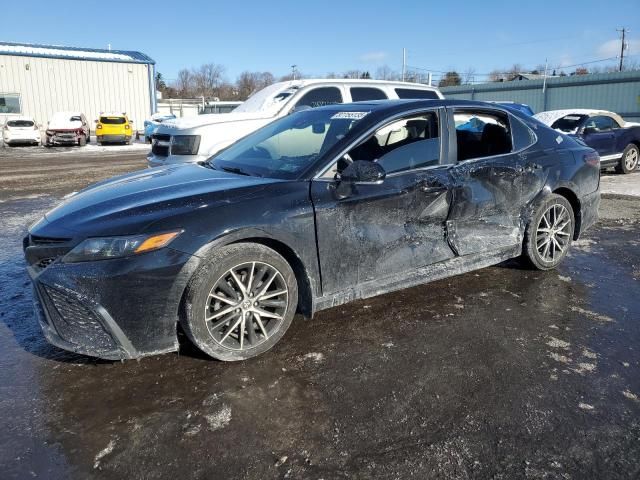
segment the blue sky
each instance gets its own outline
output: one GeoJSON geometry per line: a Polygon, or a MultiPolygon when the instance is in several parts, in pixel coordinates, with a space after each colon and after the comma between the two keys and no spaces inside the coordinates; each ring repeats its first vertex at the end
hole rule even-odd
{"type": "Polygon", "coordinates": [[[374,71],[383,63],[396,70],[401,70],[403,46],[408,50],[408,66],[444,71],[453,68],[463,72],[469,68],[475,69],[477,79],[494,69],[506,68],[515,63],[532,68],[548,59],[551,65],[569,65],[615,56],[619,47],[617,28],[624,25],[629,28],[630,60],[640,62],[640,0],[600,1],[510,1],[438,2],[403,0],[335,1],[331,0],[303,1],[186,1],[72,2],[83,9],[73,12],[70,2],[30,1],[27,8],[20,1],[6,0],[1,8],[3,17],[0,40],[104,48],[110,43],[114,49],[142,51],[156,60],[158,69],[168,79],[174,78],[179,69],[211,62],[225,65],[227,77],[232,81],[242,70],[271,71],[277,76],[288,73],[294,63],[305,75],[322,75],[354,69],[374,71]]]}

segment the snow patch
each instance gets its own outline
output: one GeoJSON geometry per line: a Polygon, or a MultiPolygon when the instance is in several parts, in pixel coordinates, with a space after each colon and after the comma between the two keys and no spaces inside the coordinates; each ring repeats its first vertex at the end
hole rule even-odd
{"type": "Polygon", "coordinates": [[[94,469],[97,469],[100,465],[101,460],[112,452],[116,444],[115,440],[110,440],[108,444],[104,449],[97,453],[94,459],[94,469]]]}
{"type": "Polygon", "coordinates": [[[311,352],[306,354],[303,357],[303,359],[310,359],[317,363],[321,363],[324,359],[324,354],[315,352],[311,352]]]}
{"type": "Polygon", "coordinates": [[[630,391],[628,388],[621,393],[627,398],[633,400],[638,400],[638,396],[630,391]]]}
{"type": "Polygon", "coordinates": [[[554,337],[549,337],[550,339],[547,343],[548,346],[553,348],[557,348],[568,349],[571,344],[570,343],[554,337]]]}
{"type": "Polygon", "coordinates": [[[594,407],[591,405],[586,403],[580,402],[578,406],[582,409],[585,410],[589,411],[594,410],[594,407]]]}
{"type": "Polygon", "coordinates": [[[571,311],[581,314],[593,320],[605,322],[614,322],[614,319],[608,316],[601,314],[575,306],[571,306],[571,311]]]}
{"type": "Polygon", "coordinates": [[[205,419],[206,419],[209,425],[210,430],[215,431],[223,428],[229,424],[231,420],[231,409],[227,405],[223,405],[221,409],[217,412],[213,414],[205,415],[205,419]]]}

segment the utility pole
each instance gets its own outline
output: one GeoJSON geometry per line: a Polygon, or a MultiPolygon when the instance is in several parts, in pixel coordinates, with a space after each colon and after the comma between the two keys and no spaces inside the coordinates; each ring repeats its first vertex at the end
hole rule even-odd
{"type": "Polygon", "coordinates": [[[402,79],[403,83],[405,81],[406,71],[406,48],[403,48],[403,53],[402,72],[402,79]]]}
{"type": "Polygon", "coordinates": [[[619,71],[623,71],[623,65],[624,51],[626,47],[625,40],[625,35],[628,31],[629,30],[624,27],[621,29],[617,29],[618,32],[621,32],[621,47],[620,56],[619,67],[619,71]]]}

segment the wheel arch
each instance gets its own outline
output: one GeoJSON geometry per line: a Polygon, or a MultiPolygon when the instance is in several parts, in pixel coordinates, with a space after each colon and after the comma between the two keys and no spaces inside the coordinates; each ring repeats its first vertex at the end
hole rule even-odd
{"type": "Polygon", "coordinates": [[[559,195],[565,198],[570,204],[573,210],[575,219],[575,226],[573,240],[578,240],[580,236],[582,223],[582,218],[581,203],[578,197],[573,190],[565,186],[562,186],[552,191],[552,193],[559,195]]]}
{"type": "Polygon", "coordinates": [[[298,284],[298,304],[297,311],[306,317],[311,318],[314,312],[314,293],[316,283],[313,276],[314,272],[312,268],[304,262],[300,254],[286,241],[260,229],[248,229],[231,232],[208,243],[198,250],[195,254],[205,261],[210,251],[227,245],[242,243],[257,243],[272,249],[282,256],[289,264],[293,270],[298,284]]]}

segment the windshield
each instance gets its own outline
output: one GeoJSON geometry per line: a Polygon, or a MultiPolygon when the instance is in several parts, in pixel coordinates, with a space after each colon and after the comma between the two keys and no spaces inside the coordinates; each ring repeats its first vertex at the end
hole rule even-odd
{"type": "Polygon", "coordinates": [[[551,126],[551,128],[559,130],[563,132],[570,133],[575,133],[582,122],[588,115],[568,115],[555,121],[551,126]]]}
{"type": "Polygon", "coordinates": [[[280,110],[287,100],[299,87],[291,82],[281,82],[269,86],[253,94],[244,102],[235,109],[233,113],[240,112],[263,112],[261,111],[276,113],[280,110]]]}
{"type": "Polygon", "coordinates": [[[34,126],[34,122],[27,120],[14,120],[6,122],[9,127],[23,128],[32,127],[34,126]]]}
{"type": "Polygon", "coordinates": [[[367,112],[342,111],[338,109],[307,110],[290,115],[274,122],[251,134],[209,160],[209,165],[216,169],[247,175],[286,179],[292,179],[309,167],[325,152],[345,136],[353,126],[368,114],[367,112]]]}

